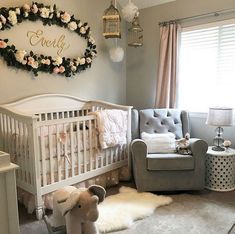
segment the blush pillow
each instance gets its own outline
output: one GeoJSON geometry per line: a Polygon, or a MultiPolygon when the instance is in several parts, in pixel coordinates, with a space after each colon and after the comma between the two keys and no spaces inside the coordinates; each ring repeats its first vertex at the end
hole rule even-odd
{"type": "Polygon", "coordinates": [[[175,144],[175,135],[172,133],[157,133],[151,134],[144,132],[141,135],[142,140],[144,140],[147,146],[148,153],[175,153],[176,149],[175,144]]]}

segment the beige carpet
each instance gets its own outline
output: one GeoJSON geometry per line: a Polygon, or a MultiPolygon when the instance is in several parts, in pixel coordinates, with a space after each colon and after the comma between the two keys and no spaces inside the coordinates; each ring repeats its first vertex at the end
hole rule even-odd
{"type": "MultiPolygon", "coordinates": [[[[189,193],[181,193],[169,196],[173,198],[173,202],[170,205],[157,208],[155,212],[150,217],[137,221],[129,228],[125,230],[114,232],[111,234],[227,234],[235,221],[235,191],[222,193],[205,190],[201,192],[189,193]]],[[[24,209],[21,207],[20,212],[21,234],[48,234],[45,225],[43,221],[36,221],[34,216],[27,215],[24,209]]],[[[112,195],[118,192],[118,188],[113,188],[107,192],[112,195]]],[[[235,228],[229,233],[231,234],[235,234],[235,228]]]]}
{"type": "Polygon", "coordinates": [[[196,196],[185,194],[172,196],[174,201],[173,203],[167,206],[157,209],[155,213],[150,217],[143,220],[137,222],[130,228],[124,231],[115,232],[115,234],[160,234],[227,234],[230,229],[235,222],[235,203],[233,207],[223,204],[212,201],[196,196]]]}

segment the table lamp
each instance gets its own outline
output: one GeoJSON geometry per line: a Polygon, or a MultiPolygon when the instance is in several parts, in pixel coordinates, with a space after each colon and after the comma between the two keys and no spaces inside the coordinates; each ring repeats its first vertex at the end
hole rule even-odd
{"type": "Polygon", "coordinates": [[[223,126],[232,126],[233,124],[233,110],[232,108],[222,107],[212,107],[214,108],[209,108],[209,112],[207,118],[206,124],[209,125],[213,126],[217,126],[216,130],[217,136],[216,135],[213,141],[214,147],[212,147],[212,150],[217,151],[222,151],[226,150],[222,147],[224,140],[222,136],[223,134],[223,126]]]}

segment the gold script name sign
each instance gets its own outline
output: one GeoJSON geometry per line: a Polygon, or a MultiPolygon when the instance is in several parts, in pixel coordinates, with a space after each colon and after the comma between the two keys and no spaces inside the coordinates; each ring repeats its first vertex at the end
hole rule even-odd
{"type": "Polygon", "coordinates": [[[41,45],[42,47],[46,47],[51,48],[49,47],[56,48],[57,48],[57,54],[59,55],[70,47],[70,44],[67,44],[65,41],[65,35],[61,35],[56,39],[47,39],[44,35],[44,34],[43,30],[38,30],[36,31],[29,31],[27,32],[27,36],[29,39],[30,44],[33,46],[41,45]]]}

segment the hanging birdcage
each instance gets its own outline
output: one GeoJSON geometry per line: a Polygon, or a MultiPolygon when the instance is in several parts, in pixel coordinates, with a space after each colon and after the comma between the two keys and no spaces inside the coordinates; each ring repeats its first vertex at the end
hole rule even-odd
{"type": "Polygon", "coordinates": [[[111,38],[121,38],[121,18],[118,10],[114,5],[114,1],[111,1],[111,4],[109,8],[105,10],[103,18],[103,35],[106,39],[111,38]]]}
{"type": "Polygon", "coordinates": [[[133,21],[132,24],[131,28],[128,29],[128,45],[134,47],[139,47],[143,46],[143,29],[140,27],[138,17],[136,16],[133,21]]]}

